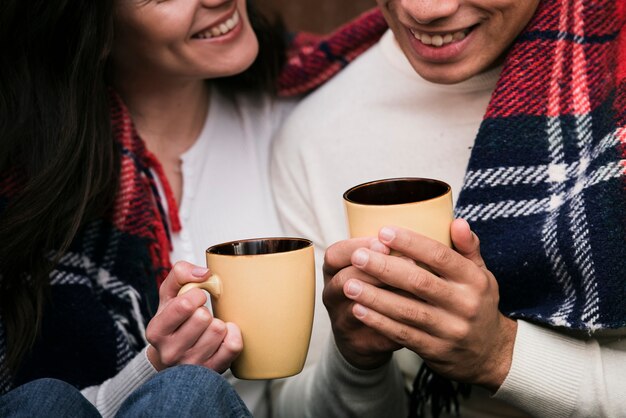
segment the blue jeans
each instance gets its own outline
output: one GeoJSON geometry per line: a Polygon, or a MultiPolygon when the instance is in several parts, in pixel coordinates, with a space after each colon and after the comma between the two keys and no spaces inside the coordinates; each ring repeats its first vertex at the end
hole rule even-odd
{"type": "MultiPolygon", "coordinates": [[[[245,405],[225,379],[215,372],[200,366],[177,366],[159,373],[129,395],[122,405],[116,416],[121,418],[132,417],[152,417],[156,418],[177,417],[213,417],[246,418],[253,417],[245,405]]],[[[94,406],[74,387],[64,382],[53,379],[40,379],[23,385],[0,397],[0,417],[79,417],[91,418],[101,416],[94,406]]]]}

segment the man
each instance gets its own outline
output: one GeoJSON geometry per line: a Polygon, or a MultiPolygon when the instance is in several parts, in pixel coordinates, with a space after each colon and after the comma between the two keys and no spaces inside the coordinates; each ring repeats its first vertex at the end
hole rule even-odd
{"type": "MultiPolygon", "coordinates": [[[[626,399],[619,383],[626,369],[626,323],[625,292],[626,246],[624,174],[620,141],[624,141],[624,70],[619,57],[624,51],[624,7],[610,1],[531,0],[419,1],[377,0],[390,30],[377,45],[299,105],[276,140],[272,173],[278,209],[289,232],[311,238],[319,249],[327,248],[325,263],[324,301],[332,323],[334,340],[317,366],[287,386],[277,408],[282,415],[329,416],[405,416],[407,404],[397,397],[398,377],[389,353],[404,345],[397,362],[410,386],[424,358],[427,374],[454,391],[457,381],[474,384],[468,400],[450,393],[451,402],[462,399],[461,416],[614,416],[626,410],[626,399]],[[389,226],[376,237],[348,240],[341,198],[343,191],[364,181],[403,176],[432,177],[452,185],[457,215],[470,221],[459,219],[451,225],[452,250],[409,231],[389,226]],[[429,271],[406,261],[407,257],[431,267],[429,271]],[[389,248],[401,252],[405,258],[388,256],[389,248]]],[[[428,386],[428,379],[417,380],[413,399],[442,399],[442,390],[428,386]]],[[[433,413],[455,411],[434,403],[433,413]]]]}

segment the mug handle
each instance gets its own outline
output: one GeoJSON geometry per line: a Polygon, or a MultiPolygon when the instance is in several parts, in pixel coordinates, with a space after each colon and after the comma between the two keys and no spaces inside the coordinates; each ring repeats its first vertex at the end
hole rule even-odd
{"type": "Polygon", "coordinates": [[[194,282],[185,284],[179,291],[178,294],[179,296],[185,293],[193,288],[199,288],[205,290],[210,293],[213,297],[218,298],[222,295],[222,290],[221,279],[217,275],[213,274],[206,281],[198,283],[194,282]]]}

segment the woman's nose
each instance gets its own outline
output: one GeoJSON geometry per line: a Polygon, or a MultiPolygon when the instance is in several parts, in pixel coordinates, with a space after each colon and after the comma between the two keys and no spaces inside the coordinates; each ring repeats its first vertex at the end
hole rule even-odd
{"type": "Polygon", "coordinates": [[[427,24],[437,20],[449,17],[456,13],[460,6],[460,0],[400,0],[402,8],[417,22],[421,24],[427,24]]]}

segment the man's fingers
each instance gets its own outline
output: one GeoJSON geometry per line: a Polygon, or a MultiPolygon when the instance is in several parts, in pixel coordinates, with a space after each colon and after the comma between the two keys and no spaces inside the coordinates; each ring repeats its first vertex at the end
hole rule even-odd
{"type": "Polygon", "coordinates": [[[356,280],[350,280],[345,284],[344,289],[346,296],[362,306],[377,312],[386,317],[396,322],[420,329],[430,334],[441,337],[446,335],[446,323],[452,322],[453,318],[445,311],[420,300],[414,298],[405,294],[399,294],[391,290],[378,288],[356,280]]]}
{"type": "Polygon", "coordinates": [[[369,248],[373,241],[377,240],[372,237],[365,237],[363,238],[357,238],[340,241],[330,246],[326,251],[324,256],[323,271],[325,277],[332,277],[340,270],[350,265],[351,264],[350,259],[353,252],[359,248],[369,248]]]}
{"type": "Polygon", "coordinates": [[[459,282],[464,282],[471,281],[471,275],[467,273],[473,263],[458,252],[439,242],[407,229],[396,227],[385,227],[380,229],[379,238],[383,243],[391,248],[423,265],[441,277],[459,282]]]}
{"type": "Polygon", "coordinates": [[[355,266],[393,288],[400,289],[429,302],[435,305],[440,305],[449,299],[451,295],[450,284],[445,280],[437,276],[426,269],[416,264],[410,259],[394,256],[390,256],[363,249],[358,249],[353,256],[353,262],[355,266]]]}
{"type": "Polygon", "coordinates": [[[456,219],[451,226],[451,236],[454,247],[463,256],[471,260],[477,265],[482,268],[487,268],[480,252],[480,242],[478,237],[472,231],[468,223],[463,219],[456,219]]]}

